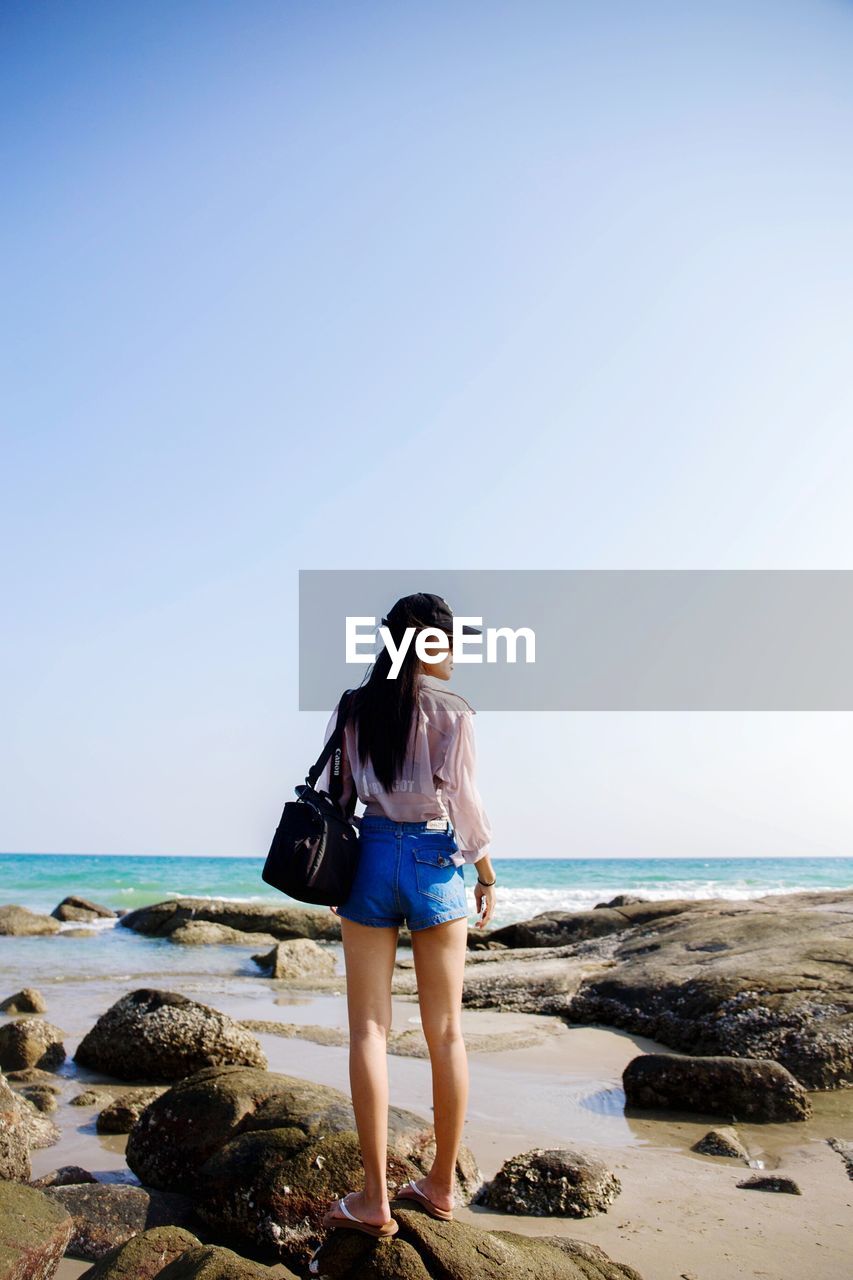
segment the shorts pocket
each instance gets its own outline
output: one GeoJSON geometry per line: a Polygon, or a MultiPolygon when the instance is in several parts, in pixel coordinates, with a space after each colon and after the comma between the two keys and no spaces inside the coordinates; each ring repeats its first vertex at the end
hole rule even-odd
{"type": "Polygon", "coordinates": [[[458,850],[458,846],[453,836],[443,833],[426,833],[416,838],[413,849],[416,884],[419,894],[434,901],[447,905],[464,898],[464,878],[461,867],[455,866],[450,855],[458,850]]]}

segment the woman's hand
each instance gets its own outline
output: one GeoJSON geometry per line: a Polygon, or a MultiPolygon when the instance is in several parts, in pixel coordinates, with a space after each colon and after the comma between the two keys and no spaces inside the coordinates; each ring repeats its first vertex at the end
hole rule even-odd
{"type": "Polygon", "coordinates": [[[475,884],[474,889],[475,902],[479,919],[476,920],[475,927],[481,928],[485,926],[493,915],[496,901],[496,889],[493,885],[482,886],[478,880],[475,884]]]}

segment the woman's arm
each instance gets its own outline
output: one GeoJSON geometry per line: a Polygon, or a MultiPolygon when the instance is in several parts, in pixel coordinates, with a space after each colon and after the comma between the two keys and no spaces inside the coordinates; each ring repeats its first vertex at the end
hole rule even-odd
{"type": "Polygon", "coordinates": [[[442,765],[437,772],[442,784],[442,798],[446,804],[459,846],[467,863],[475,863],[487,853],[492,834],[490,823],[483,806],[476,782],[476,753],[471,712],[467,711],[456,720],[442,765]]]}
{"type": "Polygon", "coordinates": [[[466,862],[475,864],[478,876],[475,891],[478,918],[476,926],[482,928],[493,916],[496,894],[493,885],[496,878],[487,846],[492,838],[491,825],[483,807],[476,781],[476,751],[471,711],[466,711],[457,721],[442,765],[438,775],[442,781],[442,791],[460,848],[466,862]]]}

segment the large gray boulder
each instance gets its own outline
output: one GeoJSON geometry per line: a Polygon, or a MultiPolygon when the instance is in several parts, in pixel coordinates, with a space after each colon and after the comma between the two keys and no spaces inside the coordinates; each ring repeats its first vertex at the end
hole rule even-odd
{"type": "MultiPolygon", "coordinates": [[[[198,1187],[201,1167],[230,1141],[243,1133],[276,1129],[295,1129],[312,1138],[333,1133],[352,1132],[356,1126],[350,1095],[331,1087],[280,1073],[234,1066],[204,1069],[172,1086],[145,1109],[129,1135],[125,1156],[130,1169],[148,1186],[192,1192],[198,1187]]],[[[411,1161],[420,1177],[430,1165],[434,1149],[433,1127],[415,1113],[393,1106],[389,1108],[389,1149],[401,1160],[411,1161]]],[[[457,1178],[461,1192],[467,1199],[482,1181],[473,1155],[463,1146],[457,1162],[457,1178]]]]}
{"type": "Polygon", "coordinates": [[[0,1279],[5,1280],[50,1280],[55,1275],[71,1235],[72,1221],[62,1208],[52,1203],[43,1192],[16,1182],[0,1182],[0,1279]]]}
{"type": "Polygon", "coordinates": [[[225,1065],[267,1066],[266,1058],[256,1038],[227,1015],[177,993],[141,988],[123,997],[104,1014],[82,1040],[74,1056],[77,1063],[122,1079],[169,1081],[180,1079],[205,1067],[225,1065]]]}
{"type": "Polygon", "coordinates": [[[467,958],[464,1000],[475,1007],[514,1008],[561,1015],[571,1022],[617,1026],[687,1054],[772,1059],[786,1067],[807,1090],[853,1086],[853,889],[766,896],[752,901],[706,900],[629,903],[578,913],[547,913],[490,934],[467,958]],[[609,931],[590,938],[591,918],[602,917],[609,931]]]}
{"type": "MultiPolygon", "coordinates": [[[[363,1175],[351,1099],[347,1094],[324,1085],[276,1073],[237,1068],[208,1069],[178,1083],[147,1107],[129,1136],[125,1157],[130,1168],[147,1186],[182,1189],[193,1196],[197,1213],[211,1228],[248,1247],[269,1249],[274,1256],[302,1264],[323,1236],[322,1217],[331,1201],[345,1189],[359,1185],[363,1175]]],[[[389,1110],[389,1179],[394,1185],[427,1172],[434,1153],[433,1127],[414,1114],[392,1106],[389,1110]]],[[[474,1157],[463,1147],[456,1165],[459,1194],[466,1200],[481,1181],[474,1157]]]]}
{"type": "Polygon", "coordinates": [[[711,1115],[721,1115],[739,1120],[761,1121],[798,1121],[807,1119],[813,1109],[800,1083],[779,1063],[769,1060],[744,1059],[721,1056],[685,1056],[670,1054],[645,1054],[632,1059],[624,1070],[622,1079],[627,1104],[635,1107],[672,1110],[711,1115]]]}
{"type": "Polygon", "coordinates": [[[109,1183],[87,1183],[58,1185],[46,1188],[43,1193],[50,1201],[69,1214],[74,1223],[67,1250],[74,1257],[92,1261],[103,1257],[116,1247],[147,1228],[162,1226],[176,1226],[191,1227],[195,1220],[190,1199],[184,1196],[141,1187],[109,1183]]]}
{"type": "Polygon", "coordinates": [[[619,1180],[602,1161],[574,1148],[537,1149],[518,1154],[505,1161],[496,1175],[477,1195],[476,1202],[505,1213],[538,1216],[588,1217],[606,1210],[622,1189],[619,1180]]]}
{"type": "Polygon", "coordinates": [[[5,1071],[16,1071],[28,1068],[37,1068],[48,1071],[59,1067],[65,1059],[66,1053],[62,1039],[63,1033],[59,1028],[41,1018],[27,1018],[10,1022],[0,1027],[0,1066],[5,1071]]]}
{"type": "Polygon", "coordinates": [[[164,901],[131,911],[121,918],[121,925],[151,936],[167,936],[189,921],[208,921],[228,926],[246,933],[266,933],[277,939],[306,937],[321,940],[340,940],[340,922],[337,916],[328,910],[305,906],[275,906],[258,903],[229,902],[203,898],[183,898],[164,901]]]}
{"type": "Polygon", "coordinates": [[[50,916],[32,912],[28,909],[16,904],[5,904],[0,907],[0,935],[17,936],[52,934],[60,932],[60,924],[50,916]]]}
{"type": "Polygon", "coordinates": [[[774,1059],[787,1068],[808,1090],[853,1086],[853,892],[774,895],[750,902],[706,903],[665,920],[652,922],[618,938],[609,967],[589,977],[566,1010],[572,1021],[607,1023],[647,1036],[686,1053],[774,1059]]]}

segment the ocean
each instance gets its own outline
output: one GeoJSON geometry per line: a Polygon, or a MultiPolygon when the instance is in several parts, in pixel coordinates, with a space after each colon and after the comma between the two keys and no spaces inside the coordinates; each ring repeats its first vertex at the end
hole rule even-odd
{"type": "MultiPolygon", "coordinates": [[[[494,858],[494,864],[500,881],[494,926],[526,918],[544,910],[585,910],[620,893],[632,893],[652,899],[722,897],[741,900],[767,893],[843,888],[853,886],[853,857],[811,857],[777,858],[494,858]]],[[[50,912],[66,894],[76,893],[115,909],[131,909],[172,897],[197,896],[276,904],[293,902],[261,880],[262,857],[146,856],[0,853],[0,903],[17,903],[39,912],[50,912]]],[[[473,914],[474,867],[464,869],[473,914]]]]}
{"type": "MultiPolygon", "coordinates": [[[[853,857],[643,859],[494,858],[500,884],[494,926],[525,918],[549,909],[572,910],[590,908],[620,893],[634,893],[650,899],[723,897],[738,899],[801,889],[845,888],[853,885],[853,857]]],[[[262,857],[144,856],[9,853],[0,855],[0,904],[14,903],[48,914],[67,894],[76,893],[114,909],[130,909],[169,898],[193,896],[282,904],[293,902],[261,881],[262,857]]],[[[73,936],[70,924],[55,936],[0,937],[0,998],[23,985],[62,984],[79,991],[79,984],[143,986],[179,982],[183,991],[210,992],[260,973],[252,958],[256,946],[177,946],[164,938],[152,939],[120,927],[111,919],[94,924],[94,936],[73,936]]],[[[474,922],[474,868],[465,867],[472,926],[474,922]]]]}

